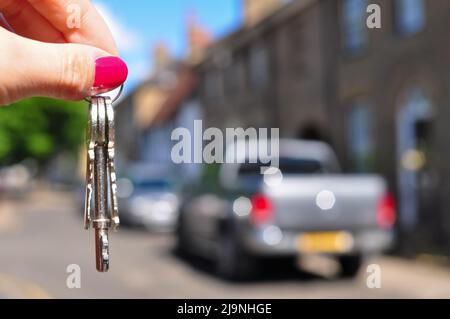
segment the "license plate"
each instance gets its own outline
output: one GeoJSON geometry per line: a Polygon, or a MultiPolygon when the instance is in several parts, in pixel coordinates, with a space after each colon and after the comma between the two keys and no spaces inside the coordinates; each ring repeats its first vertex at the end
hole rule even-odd
{"type": "Polygon", "coordinates": [[[305,233],[298,236],[297,245],[300,252],[309,253],[340,253],[347,252],[351,250],[353,246],[353,237],[350,233],[343,231],[337,232],[323,232],[305,233]]]}

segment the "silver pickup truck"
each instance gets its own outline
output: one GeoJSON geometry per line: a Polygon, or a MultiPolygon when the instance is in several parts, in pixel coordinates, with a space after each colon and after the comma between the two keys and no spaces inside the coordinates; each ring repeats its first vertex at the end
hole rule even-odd
{"type": "Polygon", "coordinates": [[[335,155],[329,146],[321,142],[316,142],[281,139],[279,145],[278,168],[266,175],[261,174],[262,163],[254,160],[257,155],[252,153],[253,147],[242,148],[247,151],[245,164],[223,164],[215,170],[210,167],[208,177],[195,186],[191,186],[182,204],[178,226],[178,246],[182,251],[214,259],[218,273],[223,276],[232,279],[247,277],[258,270],[258,265],[269,258],[278,260],[293,259],[304,254],[325,254],[336,258],[341,265],[341,277],[352,277],[356,275],[365,257],[382,252],[393,244],[393,231],[396,215],[394,198],[388,193],[384,179],[374,175],[352,175],[340,174],[335,155]]]}

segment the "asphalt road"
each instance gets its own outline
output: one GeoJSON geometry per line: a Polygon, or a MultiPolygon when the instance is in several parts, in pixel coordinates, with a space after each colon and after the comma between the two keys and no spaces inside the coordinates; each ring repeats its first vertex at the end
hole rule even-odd
{"type": "Polygon", "coordinates": [[[381,266],[381,288],[369,289],[366,283],[368,273],[363,269],[356,280],[335,280],[332,275],[333,265],[321,260],[305,259],[305,270],[301,271],[295,269],[279,272],[269,272],[260,278],[247,283],[228,283],[215,277],[208,262],[194,259],[185,260],[173,253],[173,238],[169,235],[153,235],[140,230],[122,229],[113,235],[111,241],[111,269],[107,274],[95,272],[93,233],[82,228],[82,214],[71,193],[49,191],[42,188],[21,201],[0,199],[0,297],[5,298],[383,298],[450,298],[450,269],[389,257],[379,257],[368,262],[381,266]],[[79,265],[81,270],[81,287],[69,289],[66,282],[69,275],[66,268],[72,264],[79,265]]]}

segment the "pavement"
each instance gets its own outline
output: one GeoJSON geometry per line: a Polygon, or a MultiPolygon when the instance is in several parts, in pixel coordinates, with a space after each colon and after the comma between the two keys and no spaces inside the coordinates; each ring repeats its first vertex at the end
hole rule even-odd
{"type": "Polygon", "coordinates": [[[332,274],[333,264],[328,261],[316,258],[304,259],[302,270],[294,269],[287,271],[268,273],[260,278],[245,283],[229,283],[216,277],[207,261],[181,258],[174,253],[174,238],[170,235],[159,235],[140,230],[123,228],[111,237],[111,267],[109,273],[99,273],[95,271],[93,233],[82,228],[82,209],[72,193],[63,191],[53,191],[45,187],[40,187],[25,198],[18,200],[0,199],[0,298],[287,298],[450,298],[450,269],[393,257],[379,257],[369,260],[368,264],[379,265],[381,288],[368,288],[367,281],[370,275],[365,266],[355,280],[337,280],[332,274]],[[69,264],[80,266],[80,288],[68,288],[67,281],[73,273],[67,271],[69,264]]]}

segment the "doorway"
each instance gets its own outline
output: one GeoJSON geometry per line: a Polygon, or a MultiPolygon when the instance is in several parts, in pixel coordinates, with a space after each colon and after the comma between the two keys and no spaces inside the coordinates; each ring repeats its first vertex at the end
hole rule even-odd
{"type": "Polygon", "coordinates": [[[414,87],[406,91],[406,94],[401,98],[396,120],[397,136],[397,143],[398,189],[400,209],[399,223],[402,228],[407,231],[411,231],[415,230],[419,222],[420,200],[422,196],[421,180],[424,175],[430,155],[431,133],[433,125],[433,109],[430,100],[424,90],[419,87],[414,87]]]}

